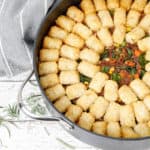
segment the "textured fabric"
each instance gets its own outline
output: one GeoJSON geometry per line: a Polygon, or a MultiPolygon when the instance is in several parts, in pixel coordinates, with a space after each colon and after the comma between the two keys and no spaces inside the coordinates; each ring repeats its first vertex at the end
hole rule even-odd
{"type": "Polygon", "coordinates": [[[17,75],[31,69],[32,67],[32,56],[33,44],[37,30],[40,24],[42,19],[47,11],[48,7],[52,4],[52,0],[11,0],[13,1],[7,0],[0,0],[0,77],[2,77],[6,76],[9,78],[17,75]]]}

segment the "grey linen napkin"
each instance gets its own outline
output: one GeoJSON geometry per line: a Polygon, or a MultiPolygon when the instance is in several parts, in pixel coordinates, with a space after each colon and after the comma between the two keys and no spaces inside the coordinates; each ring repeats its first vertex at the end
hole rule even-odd
{"type": "Polygon", "coordinates": [[[29,70],[32,68],[32,56],[33,44],[36,34],[38,28],[41,22],[42,18],[43,18],[52,2],[52,0],[11,0],[13,1],[7,0],[0,0],[0,77],[4,77],[4,76],[9,78],[29,70]]]}

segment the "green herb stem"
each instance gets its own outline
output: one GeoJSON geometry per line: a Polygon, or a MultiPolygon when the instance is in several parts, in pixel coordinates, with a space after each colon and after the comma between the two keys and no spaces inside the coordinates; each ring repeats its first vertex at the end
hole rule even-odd
{"type": "Polygon", "coordinates": [[[85,83],[83,82],[88,82],[88,84],[91,80],[92,79],[82,74],[80,74],[80,82],[85,83]]]}

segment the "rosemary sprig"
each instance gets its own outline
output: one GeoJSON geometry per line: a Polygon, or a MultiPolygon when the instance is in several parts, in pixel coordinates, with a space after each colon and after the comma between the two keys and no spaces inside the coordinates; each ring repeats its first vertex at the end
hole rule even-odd
{"type": "Polygon", "coordinates": [[[26,101],[30,106],[35,104],[36,103],[41,99],[41,95],[32,94],[31,93],[29,97],[27,97],[26,101]]]}
{"type": "Polygon", "coordinates": [[[40,96],[42,95],[32,94],[26,99],[26,102],[30,109],[32,113],[36,114],[37,115],[45,115],[46,113],[46,109],[43,105],[42,106],[40,102],[42,101],[40,101],[42,97],[40,96]]]}
{"type": "MultiPolygon", "coordinates": [[[[9,104],[9,105],[5,107],[1,106],[0,107],[1,113],[2,111],[3,116],[0,116],[0,127],[2,127],[6,129],[10,138],[11,134],[10,130],[9,125],[13,125],[13,126],[17,127],[16,122],[23,122],[32,121],[30,120],[18,120],[20,113],[19,114],[19,109],[17,104],[9,104]]],[[[41,97],[42,99],[41,95],[33,94],[32,94],[23,101],[27,104],[27,106],[31,111],[33,113],[37,115],[42,115],[46,114],[46,108],[41,102],[41,97]]],[[[0,138],[0,145],[2,145],[2,141],[0,138]]]]}
{"type": "Polygon", "coordinates": [[[11,118],[18,118],[19,116],[19,112],[18,105],[17,104],[11,105],[9,104],[4,110],[5,113],[6,111],[8,117],[9,116],[11,118]]]}
{"type": "Polygon", "coordinates": [[[46,114],[46,110],[45,107],[44,107],[39,104],[37,104],[37,105],[32,107],[31,112],[35,114],[39,114],[42,115],[46,114]]]}

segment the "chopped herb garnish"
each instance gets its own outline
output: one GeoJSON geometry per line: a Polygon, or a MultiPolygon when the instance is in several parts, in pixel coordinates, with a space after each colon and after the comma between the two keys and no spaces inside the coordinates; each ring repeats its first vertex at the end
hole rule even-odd
{"type": "Polygon", "coordinates": [[[130,71],[131,75],[137,74],[136,73],[137,71],[135,67],[133,68],[131,68],[131,73],[130,71]]]}
{"type": "Polygon", "coordinates": [[[149,62],[145,60],[145,54],[141,54],[138,58],[138,61],[143,69],[144,69],[145,65],[149,62]]]}
{"type": "Polygon", "coordinates": [[[108,50],[105,50],[101,55],[100,59],[102,60],[108,57],[109,55],[109,54],[108,50]]]}
{"type": "Polygon", "coordinates": [[[117,81],[118,83],[121,79],[121,78],[119,74],[114,72],[113,74],[112,72],[111,79],[117,81]]]}
{"type": "Polygon", "coordinates": [[[141,70],[140,75],[140,77],[141,79],[144,75],[146,71],[145,70],[141,70]]]}
{"type": "Polygon", "coordinates": [[[80,82],[84,82],[82,83],[87,82],[89,83],[91,80],[92,79],[82,74],[80,74],[80,82]]]}
{"type": "Polygon", "coordinates": [[[109,47],[107,47],[101,55],[100,63],[101,71],[105,73],[107,73],[110,78],[111,79],[117,81],[119,85],[123,85],[124,84],[128,85],[131,81],[138,78],[142,78],[145,72],[145,66],[148,62],[145,58],[145,53],[144,53],[138,48],[137,44],[132,44],[128,43],[127,44],[125,40],[119,45],[120,46],[116,45],[109,47]],[[111,69],[112,68],[114,69],[111,69]]]}
{"type": "Polygon", "coordinates": [[[110,68],[109,66],[102,66],[101,71],[105,73],[108,73],[110,68]]]}
{"type": "Polygon", "coordinates": [[[137,71],[135,67],[126,67],[126,70],[132,75],[134,75],[137,71]]]}
{"type": "Polygon", "coordinates": [[[133,54],[133,51],[129,48],[127,48],[128,56],[131,58],[133,54]]]}

